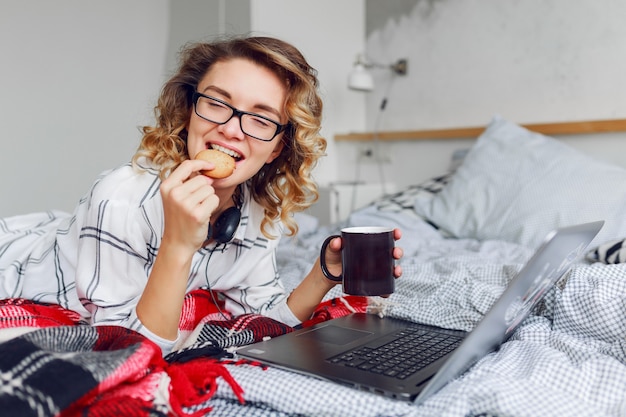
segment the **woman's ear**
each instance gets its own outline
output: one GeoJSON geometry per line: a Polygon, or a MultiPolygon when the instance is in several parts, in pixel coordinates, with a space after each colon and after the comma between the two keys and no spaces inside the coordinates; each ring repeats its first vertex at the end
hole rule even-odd
{"type": "Polygon", "coordinates": [[[284,147],[284,143],[281,139],[281,141],[279,141],[274,149],[266,161],[268,164],[272,162],[279,156],[282,151],[284,147]]]}

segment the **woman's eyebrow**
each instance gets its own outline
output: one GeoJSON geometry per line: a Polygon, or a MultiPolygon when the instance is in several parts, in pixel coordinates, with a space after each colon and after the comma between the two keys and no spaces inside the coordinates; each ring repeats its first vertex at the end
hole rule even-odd
{"type": "Polygon", "coordinates": [[[206,93],[209,91],[213,91],[229,99],[231,98],[231,95],[226,91],[218,87],[211,85],[209,85],[202,90],[202,93],[206,93]]]}
{"type": "MultiPolygon", "coordinates": [[[[213,85],[209,85],[202,90],[202,93],[206,93],[212,91],[221,95],[228,99],[232,98],[230,94],[226,91],[218,87],[213,85]]],[[[281,112],[274,108],[268,105],[264,104],[256,104],[253,109],[263,110],[272,113],[277,116],[280,121],[281,116],[281,112]]]]}

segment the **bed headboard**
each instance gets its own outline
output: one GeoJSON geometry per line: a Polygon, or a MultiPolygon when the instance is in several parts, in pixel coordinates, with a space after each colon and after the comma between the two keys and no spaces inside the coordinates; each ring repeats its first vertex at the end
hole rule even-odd
{"type": "MultiPolygon", "coordinates": [[[[598,120],[529,124],[523,124],[522,126],[530,130],[547,135],[561,135],[584,134],[626,131],[626,119],[609,119],[607,120],[598,120]]],[[[380,132],[376,135],[378,140],[388,141],[403,140],[429,140],[450,139],[473,138],[478,137],[485,129],[484,125],[483,127],[469,127],[441,129],[399,131],[384,131],[380,132]]],[[[336,141],[368,141],[374,139],[375,132],[365,132],[359,133],[338,134],[334,136],[336,141]]]]}

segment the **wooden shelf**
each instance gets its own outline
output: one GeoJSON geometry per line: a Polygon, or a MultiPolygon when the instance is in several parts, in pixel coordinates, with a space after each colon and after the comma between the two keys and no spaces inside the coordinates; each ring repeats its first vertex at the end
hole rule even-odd
{"type": "MultiPolygon", "coordinates": [[[[560,135],[583,134],[626,131],[626,119],[613,119],[609,120],[602,120],[528,124],[521,125],[530,130],[547,135],[560,135]]],[[[485,129],[485,127],[465,127],[461,128],[421,130],[399,131],[387,131],[379,132],[377,136],[379,140],[384,141],[407,140],[433,140],[448,139],[477,138],[485,129]]],[[[370,141],[374,139],[374,132],[338,134],[334,137],[336,141],[370,141]]]]}

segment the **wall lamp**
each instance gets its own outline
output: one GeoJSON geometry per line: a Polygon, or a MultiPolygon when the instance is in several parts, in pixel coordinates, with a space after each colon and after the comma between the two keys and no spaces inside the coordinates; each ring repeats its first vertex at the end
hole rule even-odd
{"type": "Polygon", "coordinates": [[[369,69],[374,68],[390,69],[394,75],[407,75],[407,59],[400,59],[394,63],[386,65],[384,64],[369,62],[363,55],[359,54],[351,72],[348,77],[348,87],[351,89],[361,91],[371,91],[374,87],[374,79],[369,69]]]}

